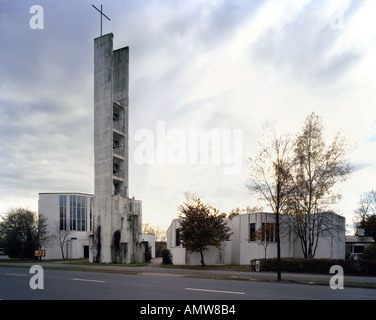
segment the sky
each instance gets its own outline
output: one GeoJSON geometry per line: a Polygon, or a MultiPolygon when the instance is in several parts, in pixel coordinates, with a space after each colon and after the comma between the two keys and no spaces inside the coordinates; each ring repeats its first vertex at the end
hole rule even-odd
{"type": "MultiPolygon", "coordinates": [[[[266,206],[245,187],[249,176],[249,158],[255,156],[267,122],[277,122],[285,131],[296,133],[302,128],[305,118],[313,112],[322,117],[327,142],[339,129],[351,147],[348,156],[353,172],[347,181],[337,186],[343,197],[332,209],[344,216],[350,229],[360,194],[376,188],[376,58],[376,2],[372,0],[283,0],[179,1],[135,0],[129,1],[107,0],[103,5],[104,12],[111,20],[103,19],[103,34],[113,32],[115,49],[130,46],[130,107],[129,112],[130,182],[129,195],[143,201],[143,222],[167,229],[173,219],[178,217],[178,207],[184,200],[184,192],[194,193],[223,212],[228,212],[237,207],[266,206]],[[205,137],[205,132],[217,142],[208,148],[195,146],[195,137],[205,137]]],[[[100,35],[100,15],[92,6],[100,7],[100,1],[14,0],[0,0],[0,214],[5,214],[10,208],[23,207],[38,211],[38,192],[75,192],[94,193],[94,102],[93,55],[94,39],[100,35]],[[39,11],[31,10],[34,5],[39,5],[39,11]]]]}

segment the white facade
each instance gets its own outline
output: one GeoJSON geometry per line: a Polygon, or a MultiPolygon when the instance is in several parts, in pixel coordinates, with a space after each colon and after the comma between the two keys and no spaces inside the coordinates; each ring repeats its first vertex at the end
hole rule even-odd
{"type": "MultiPolygon", "coordinates": [[[[179,219],[174,219],[171,224],[167,231],[167,248],[170,252],[172,257],[172,261],[174,265],[196,265],[200,264],[201,257],[199,253],[193,253],[189,254],[179,241],[178,230],[180,226],[180,222],[179,219]]],[[[222,243],[220,250],[215,247],[211,247],[203,253],[204,257],[205,263],[209,265],[220,264],[231,264],[232,262],[231,251],[232,253],[232,241],[227,241],[222,243]]],[[[229,223],[230,219],[226,222],[229,223]]]]}
{"type": "MultiPolygon", "coordinates": [[[[93,203],[94,195],[83,193],[70,193],[39,193],[38,210],[38,214],[44,216],[47,220],[47,233],[51,236],[57,233],[56,228],[69,232],[68,239],[63,248],[65,258],[72,259],[89,258],[89,245],[90,237],[93,233],[93,203]]],[[[62,259],[62,253],[59,244],[50,240],[46,247],[40,248],[46,250],[46,255],[45,259],[62,259]]],[[[142,241],[152,248],[152,257],[155,257],[155,235],[147,234],[142,234],[142,241]]]]}
{"type": "MultiPolygon", "coordinates": [[[[256,231],[264,224],[274,222],[274,214],[258,212],[238,215],[227,221],[232,233],[230,240],[222,243],[221,250],[213,247],[204,252],[204,259],[206,264],[231,264],[248,265],[252,259],[265,258],[265,249],[263,245],[256,241],[252,240],[252,232],[256,231]]],[[[327,237],[321,237],[319,240],[315,258],[345,259],[345,218],[333,213],[325,213],[329,216],[333,224],[342,226],[335,233],[327,237]]],[[[199,265],[201,259],[199,253],[188,253],[179,242],[178,237],[178,231],[180,224],[179,219],[174,219],[167,231],[167,249],[169,249],[172,256],[172,262],[176,265],[199,265]]],[[[281,257],[303,257],[300,241],[290,228],[286,218],[281,215],[281,257]]],[[[276,241],[271,241],[266,248],[266,258],[273,258],[277,256],[277,245],[276,241]]]]}
{"type": "MultiPolygon", "coordinates": [[[[63,247],[64,253],[64,257],[70,259],[85,258],[89,258],[89,235],[92,231],[93,203],[93,195],[82,193],[39,193],[38,210],[38,214],[43,216],[47,219],[48,233],[50,236],[58,234],[57,228],[63,232],[68,232],[68,240],[63,247]]],[[[62,253],[59,244],[50,240],[48,244],[44,249],[46,250],[46,259],[62,259],[62,253]]]]}

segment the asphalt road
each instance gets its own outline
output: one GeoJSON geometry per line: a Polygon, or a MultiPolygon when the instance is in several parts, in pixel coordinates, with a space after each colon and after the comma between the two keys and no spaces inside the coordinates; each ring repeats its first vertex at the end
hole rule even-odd
{"type": "Polygon", "coordinates": [[[34,274],[29,272],[29,268],[0,267],[0,300],[142,300],[146,301],[161,300],[169,301],[176,300],[194,300],[198,301],[209,300],[302,300],[376,300],[376,289],[346,288],[342,290],[332,290],[329,286],[309,285],[285,283],[208,279],[189,278],[175,275],[157,274],[148,275],[144,274],[133,275],[127,274],[105,273],[58,270],[43,270],[43,289],[31,289],[30,281],[34,274]]]}

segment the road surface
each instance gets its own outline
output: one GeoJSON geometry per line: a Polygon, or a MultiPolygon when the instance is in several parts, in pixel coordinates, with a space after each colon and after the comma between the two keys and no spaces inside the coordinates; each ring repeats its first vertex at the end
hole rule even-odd
{"type": "Polygon", "coordinates": [[[229,280],[190,278],[175,275],[157,274],[124,274],[59,270],[43,269],[43,289],[32,289],[29,281],[36,283],[34,276],[38,275],[37,271],[31,274],[28,268],[0,267],[0,299],[5,300],[132,300],[217,300],[342,300],[376,300],[376,289],[346,288],[342,290],[332,290],[329,286],[310,285],[287,283],[229,280]]]}

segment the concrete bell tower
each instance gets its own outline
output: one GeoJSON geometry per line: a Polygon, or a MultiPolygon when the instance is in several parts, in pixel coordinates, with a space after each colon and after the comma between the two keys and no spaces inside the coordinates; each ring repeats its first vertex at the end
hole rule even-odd
{"type": "Polygon", "coordinates": [[[142,202],[129,197],[129,166],[128,129],[129,119],[128,115],[129,99],[129,48],[126,47],[113,51],[113,33],[96,38],[94,42],[94,153],[95,170],[93,224],[93,232],[91,239],[90,262],[119,263],[132,263],[144,261],[144,247],[141,243],[142,223],[142,202]]]}

